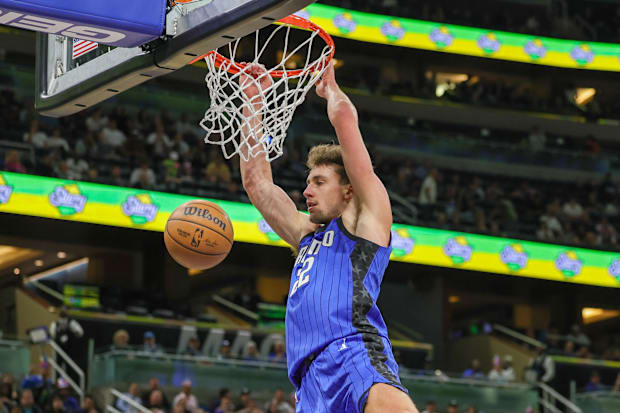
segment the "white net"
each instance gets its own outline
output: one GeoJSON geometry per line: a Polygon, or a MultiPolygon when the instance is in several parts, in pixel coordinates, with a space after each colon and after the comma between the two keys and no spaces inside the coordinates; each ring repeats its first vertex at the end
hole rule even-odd
{"type": "Polygon", "coordinates": [[[205,79],[210,94],[210,106],[200,124],[207,133],[204,142],[221,146],[224,156],[228,159],[237,154],[245,160],[263,153],[267,160],[271,161],[282,155],[284,141],[296,107],[303,102],[308,91],[321,77],[333,55],[333,44],[326,43],[319,35],[319,30],[300,30],[288,24],[271,25],[269,30],[262,29],[249,36],[253,40],[253,47],[239,39],[228,44],[221,52],[226,55],[227,59],[222,59],[222,55],[213,52],[204,57],[209,71],[205,79]],[[248,79],[258,87],[261,104],[250,103],[243,91],[248,85],[240,86],[240,78],[252,64],[257,64],[273,58],[275,64],[258,77],[248,79]],[[273,80],[271,86],[260,88],[259,84],[262,76],[271,76],[273,80]],[[298,65],[301,69],[291,71],[291,66],[298,65]],[[248,64],[240,63],[241,59],[246,60],[248,64]],[[284,36],[283,49],[280,41],[284,36]]]}

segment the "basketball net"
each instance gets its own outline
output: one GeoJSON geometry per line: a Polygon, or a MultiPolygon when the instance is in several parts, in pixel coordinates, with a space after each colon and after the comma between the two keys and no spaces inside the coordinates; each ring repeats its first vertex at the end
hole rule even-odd
{"type": "Polygon", "coordinates": [[[208,53],[204,57],[208,70],[205,80],[210,94],[210,106],[199,125],[207,132],[204,142],[220,146],[225,158],[229,159],[237,154],[245,161],[262,153],[269,162],[283,154],[283,143],[296,108],[303,102],[307,93],[320,78],[327,68],[335,50],[332,38],[323,29],[311,22],[295,15],[291,15],[277,22],[277,26],[261,45],[260,30],[255,31],[254,53],[253,60],[247,63],[240,63],[235,60],[241,38],[226,45],[228,58],[215,51],[208,53]],[[248,78],[259,90],[260,104],[251,103],[243,91],[248,86],[247,82],[242,88],[239,81],[241,75],[246,73],[251,64],[259,64],[269,45],[273,49],[274,38],[278,33],[284,36],[284,46],[281,58],[278,63],[255,78],[248,78]],[[296,31],[307,38],[297,45],[290,45],[294,41],[289,37],[292,29],[304,29],[296,31]],[[287,70],[287,64],[300,60],[300,55],[305,55],[303,69],[287,70]],[[270,76],[273,80],[270,86],[261,88],[259,82],[263,76],[270,76]]]}

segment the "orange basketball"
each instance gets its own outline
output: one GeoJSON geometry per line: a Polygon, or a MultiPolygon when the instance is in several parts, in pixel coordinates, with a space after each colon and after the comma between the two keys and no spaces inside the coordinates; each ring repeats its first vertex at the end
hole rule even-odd
{"type": "Polygon", "coordinates": [[[164,235],[164,239],[167,250],[177,263],[188,268],[197,269],[206,269],[211,268],[222,262],[231,250],[234,236],[232,224],[228,216],[221,207],[211,202],[203,200],[193,200],[185,203],[176,208],[170,216],[166,224],[164,235]]]}

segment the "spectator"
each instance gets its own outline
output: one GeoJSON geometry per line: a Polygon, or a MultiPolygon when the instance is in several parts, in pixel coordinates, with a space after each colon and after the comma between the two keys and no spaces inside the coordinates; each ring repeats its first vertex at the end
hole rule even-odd
{"type": "Polygon", "coordinates": [[[286,400],[286,394],[282,388],[275,389],[275,391],[273,396],[271,400],[267,402],[264,409],[266,413],[293,413],[294,411],[292,407],[286,400]]]}
{"type": "Polygon", "coordinates": [[[188,144],[185,142],[183,133],[179,132],[177,132],[177,133],[172,144],[172,149],[176,152],[182,157],[186,156],[189,152],[190,148],[188,144]]]}
{"type": "Polygon", "coordinates": [[[437,196],[438,188],[437,190],[438,172],[434,167],[423,180],[418,199],[421,209],[422,219],[428,220],[432,219],[432,211],[437,200],[437,196]]]}
{"type": "Polygon", "coordinates": [[[228,397],[222,397],[218,406],[214,409],[214,413],[234,413],[234,406],[230,398],[228,397]]]}
{"type": "Polygon", "coordinates": [[[120,166],[113,166],[110,172],[110,176],[106,179],[105,178],[104,182],[109,185],[120,186],[127,186],[127,180],[122,177],[122,171],[120,166]]]}
{"type": "Polygon", "coordinates": [[[101,143],[109,149],[113,151],[116,150],[124,145],[127,139],[125,135],[122,131],[118,129],[117,125],[117,121],[114,119],[110,119],[106,127],[103,128],[101,134],[101,143]]]}
{"type": "Polygon", "coordinates": [[[10,150],[6,152],[3,169],[10,172],[23,173],[27,173],[25,166],[22,163],[20,159],[20,153],[16,150],[10,150]]]}
{"type": "Polygon", "coordinates": [[[84,398],[80,412],[81,413],[99,413],[99,409],[97,408],[96,404],[92,395],[88,394],[87,393],[84,397],[84,398]]]}
{"type": "Polygon", "coordinates": [[[198,356],[202,355],[202,353],[200,349],[200,340],[198,336],[194,334],[195,335],[191,336],[189,340],[184,354],[194,356],[198,356]]]}
{"type": "Polygon", "coordinates": [[[273,353],[270,354],[270,358],[269,358],[271,362],[284,363],[286,363],[286,359],[285,346],[283,341],[279,340],[278,340],[274,342],[273,349],[273,353]]]}
{"type": "Polygon", "coordinates": [[[424,411],[420,412],[423,413],[437,413],[437,409],[436,402],[432,400],[430,400],[426,402],[426,406],[424,411]]]}
{"type": "Polygon", "coordinates": [[[470,368],[466,369],[462,375],[463,378],[482,379],[486,378],[480,367],[480,363],[478,359],[472,359],[470,368]]]}
{"type": "Polygon", "coordinates": [[[78,401],[72,394],[68,382],[63,378],[59,378],[57,381],[57,387],[58,389],[57,394],[61,397],[63,404],[65,410],[70,413],[76,413],[80,408],[78,401]]]}
{"type": "Polygon", "coordinates": [[[101,151],[100,146],[95,137],[95,132],[88,131],[85,136],[77,140],[75,147],[75,152],[78,157],[85,158],[90,158],[97,157],[101,151]]]}
{"type": "Polygon", "coordinates": [[[150,134],[147,138],[147,144],[152,148],[152,152],[161,160],[168,152],[172,146],[172,143],[169,138],[165,131],[163,124],[159,116],[155,121],[155,131],[150,134]]]}
{"type": "Polygon", "coordinates": [[[612,389],[612,393],[619,393],[620,391],[620,371],[617,375],[614,385],[612,389]]]}
{"type": "Polygon", "coordinates": [[[550,203],[547,207],[547,212],[540,217],[540,221],[543,228],[546,228],[546,234],[551,238],[541,238],[544,239],[549,239],[551,240],[556,239],[561,236],[562,232],[562,226],[553,211],[553,207],[550,203]]]}
{"type": "Polygon", "coordinates": [[[163,407],[163,410],[168,411],[170,408],[170,404],[165,394],[161,390],[159,379],[155,377],[149,379],[148,385],[148,389],[142,394],[142,398],[143,404],[147,407],[163,407]],[[152,400],[152,394],[157,391],[159,394],[152,400]],[[158,402],[158,403],[154,405],[150,403],[154,400],[158,402]]]}
{"type": "Polygon", "coordinates": [[[148,331],[144,333],[143,351],[145,352],[154,353],[158,353],[162,352],[162,350],[160,346],[156,343],[156,339],[155,335],[152,331],[148,331]]]}
{"type": "MultiPolygon", "coordinates": [[[[129,402],[118,397],[115,403],[115,408],[122,413],[139,413],[139,411],[136,407],[132,406],[129,402]]],[[[140,389],[137,383],[131,383],[129,387],[128,392],[124,393],[127,398],[139,404],[143,404],[141,398],[139,397],[140,389]]]]}
{"type": "Polygon", "coordinates": [[[243,388],[241,392],[241,402],[242,408],[236,412],[239,413],[262,413],[264,412],[256,407],[256,403],[252,397],[249,389],[243,388]]]}
{"type": "Polygon", "coordinates": [[[51,136],[47,139],[46,146],[49,149],[54,149],[58,148],[64,152],[62,153],[68,153],[70,149],[67,140],[61,136],[62,131],[59,127],[55,127],[53,131],[51,136]]]}
{"type": "Polygon", "coordinates": [[[224,359],[228,359],[231,358],[230,349],[231,351],[230,342],[231,341],[224,339],[226,340],[223,340],[220,346],[219,352],[216,358],[220,360],[224,359]]]}
{"type": "Polygon", "coordinates": [[[537,382],[541,382],[547,384],[555,377],[555,364],[551,356],[547,353],[546,348],[537,348],[537,353],[536,357],[531,359],[529,365],[530,370],[534,373],[533,381],[537,382]]]}
{"type": "Polygon", "coordinates": [[[103,116],[103,112],[101,108],[97,108],[85,121],[87,127],[90,132],[98,132],[102,130],[106,127],[108,121],[107,117],[103,116]]]}
{"type": "Polygon", "coordinates": [[[477,413],[478,411],[476,407],[474,406],[469,406],[466,411],[466,413],[477,413]]]}
{"type": "Polygon", "coordinates": [[[173,405],[176,406],[183,398],[185,405],[185,411],[192,413],[198,413],[199,409],[199,404],[197,398],[191,392],[192,388],[192,384],[191,380],[187,379],[182,382],[181,387],[181,392],[175,397],[173,401],[173,405]]]}
{"type": "Polygon", "coordinates": [[[447,413],[458,413],[458,403],[456,400],[452,400],[449,404],[448,406],[447,413]]]}
{"type": "Polygon", "coordinates": [[[33,119],[30,124],[29,132],[23,134],[23,138],[24,142],[31,144],[35,149],[43,149],[47,147],[47,136],[45,132],[39,130],[39,124],[38,119],[33,119]]]}
{"type": "Polygon", "coordinates": [[[20,398],[20,406],[22,409],[23,413],[42,413],[41,409],[35,402],[33,391],[30,389],[23,389],[20,398]]]}
{"type": "Polygon", "coordinates": [[[27,387],[23,381],[22,384],[22,388],[32,388],[36,403],[42,408],[45,408],[55,390],[54,382],[52,378],[51,367],[49,361],[44,360],[39,363],[39,375],[29,378],[27,387]]]}
{"type": "Polygon", "coordinates": [[[165,407],[163,402],[164,400],[164,396],[162,390],[153,390],[150,394],[148,403],[147,407],[154,413],[165,413],[169,411],[169,409],[165,407]]]}
{"type": "Polygon", "coordinates": [[[598,235],[597,243],[601,245],[607,245],[618,246],[618,234],[614,226],[611,224],[606,216],[603,216],[600,223],[597,224],[595,228],[598,235]]]}
{"type": "Polygon", "coordinates": [[[179,157],[177,152],[171,151],[166,159],[162,163],[164,170],[164,181],[168,190],[175,190],[181,181],[179,174],[180,170],[180,164],[178,161],[179,157]]]}
{"type": "Polygon", "coordinates": [[[511,355],[506,355],[505,354],[504,359],[502,366],[502,371],[501,378],[502,376],[502,381],[509,382],[514,382],[516,378],[515,375],[514,368],[513,370],[512,363],[513,359],[511,355]]]}
{"type": "Polygon", "coordinates": [[[597,371],[593,371],[590,377],[589,381],[586,385],[584,389],[585,392],[594,392],[603,390],[604,388],[600,381],[600,377],[598,372],[597,371]]]}
{"type": "Polygon", "coordinates": [[[570,334],[567,336],[567,340],[573,341],[576,345],[580,346],[584,346],[588,347],[591,343],[591,341],[587,335],[583,332],[578,324],[574,324],[571,328],[570,334]]]}
{"type": "Polygon", "coordinates": [[[492,369],[489,373],[487,378],[491,381],[502,381],[502,367],[501,360],[498,354],[493,357],[492,369]]]}
{"type": "Polygon", "coordinates": [[[535,126],[532,130],[529,135],[529,143],[530,149],[534,152],[538,152],[544,149],[547,139],[545,134],[543,130],[539,126],[535,126]]]}
{"type": "Polygon", "coordinates": [[[259,356],[256,343],[255,342],[250,340],[246,345],[245,349],[245,353],[242,359],[242,360],[247,361],[257,361],[259,360],[259,356]]]}
{"type": "Polygon", "coordinates": [[[565,343],[564,350],[564,355],[572,357],[574,357],[577,355],[575,349],[575,344],[573,341],[569,340],[568,339],[565,343]]]}
{"type": "Polygon", "coordinates": [[[62,397],[59,395],[54,395],[52,398],[49,408],[47,408],[45,412],[48,413],[67,413],[67,411],[64,405],[62,397]]]}
{"type": "Polygon", "coordinates": [[[119,329],[114,333],[113,338],[113,349],[127,349],[129,348],[129,344],[130,338],[129,334],[126,330],[122,329],[119,329]]]}
{"type": "Polygon", "coordinates": [[[66,165],[68,169],[68,179],[73,180],[82,180],[87,173],[89,169],[89,165],[85,160],[80,158],[74,151],[66,160],[66,165]]]}
{"type": "MultiPolygon", "coordinates": [[[[49,331],[50,333],[50,337],[67,353],[71,356],[71,346],[75,341],[83,336],[84,330],[78,321],[70,317],[64,307],[59,313],[59,318],[51,323],[49,331]]],[[[57,355],[56,358],[58,364],[66,371],[65,361],[57,355]]],[[[71,410],[68,407],[67,410],[71,410]]]]}
{"type": "Polygon", "coordinates": [[[145,158],[141,163],[139,168],[134,169],[131,175],[129,184],[133,187],[137,187],[143,189],[152,189],[156,184],[156,179],[155,174],[150,167],[149,163],[145,158]]]}
{"type": "Polygon", "coordinates": [[[91,166],[87,174],[86,181],[91,182],[98,182],[99,180],[99,172],[96,166],[91,166]]]}
{"type": "Polygon", "coordinates": [[[205,170],[205,177],[208,182],[213,183],[220,183],[229,184],[231,181],[231,174],[230,169],[226,163],[224,162],[218,149],[214,148],[209,151],[209,162],[205,170]]]}
{"type": "Polygon", "coordinates": [[[231,399],[232,395],[230,389],[226,388],[221,388],[218,393],[219,396],[217,402],[212,406],[214,407],[210,410],[217,411],[218,407],[225,405],[230,410],[234,411],[234,406],[231,399]],[[229,403],[224,403],[224,399],[227,399],[229,403]]]}
{"type": "Polygon", "coordinates": [[[563,207],[563,212],[566,217],[570,220],[576,221],[584,219],[584,210],[582,206],[578,203],[575,197],[571,197],[568,202],[565,203],[563,207]]]}

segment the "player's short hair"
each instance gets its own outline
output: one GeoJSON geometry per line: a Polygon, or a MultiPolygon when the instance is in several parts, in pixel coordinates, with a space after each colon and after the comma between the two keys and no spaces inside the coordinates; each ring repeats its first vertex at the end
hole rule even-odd
{"type": "Polygon", "coordinates": [[[335,170],[340,177],[340,183],[344,185],[350,182],[345,169],[340,145],[332,144],[323,144],[312,147],[308,154],[306,165],[309,169],[311,169],[317,166],[327,165],[331,165],[335,166],[335,170]]]}

